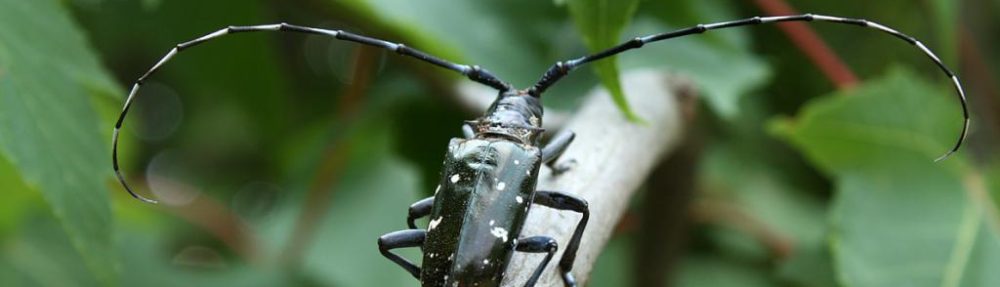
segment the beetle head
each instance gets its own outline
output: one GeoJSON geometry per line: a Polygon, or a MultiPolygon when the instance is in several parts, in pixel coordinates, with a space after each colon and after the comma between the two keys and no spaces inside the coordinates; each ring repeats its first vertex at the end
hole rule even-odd
{"type": "Polygon", "coordinates": [[[515,138],[525,144],[537,145],[542,131],[542,121],[543,109],[539,98],[532,96],[524,91],[509,90],[500,93],[497,98],[489,108],[484,116],[471,123],[477,134],[497,135],[515,138]]]}

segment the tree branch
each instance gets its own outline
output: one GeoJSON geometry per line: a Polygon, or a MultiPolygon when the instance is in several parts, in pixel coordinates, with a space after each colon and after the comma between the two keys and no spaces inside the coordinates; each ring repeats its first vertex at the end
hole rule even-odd
{"type": "MultiPolygon", "coordinates": [[[[629,199],[663,157],[680,143],[685,119],[682,115],[680,94],[691,87],[687,82],[656,71],[634,71],[623,75],[625,91],[630,104],[647,124],[629,123],[612,102],[610,96],[602,89],[590,93],[584,105],[567,123],[565,127],[577,133],[576,139],[561,157],[560,162],[577,161],[571,170],[559,176],[552,176],[548,168],[542,168],[538,189],[563,191],[584,198],[589,202],[591,216],[574,264],[573,273],[581,284],[586,282],[593,265],[628,205],[629,199]]],[[[537,286],[564,286],[557,270],[557,263],[579,219],[580,214],[534,206],[521,233],[522,237],[540,235],[551,236],[559,241],[560,251],[548,266],[537,286]]],[[[542,255],[515,253],[503,286],[522,285],[542,259],[542,255]]]]}

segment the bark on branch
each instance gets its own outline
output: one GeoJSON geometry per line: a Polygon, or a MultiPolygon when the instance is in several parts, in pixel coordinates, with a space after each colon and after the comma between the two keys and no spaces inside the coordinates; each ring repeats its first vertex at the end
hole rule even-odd
{"type": "MultiPolygon", "coordinates": [[[[678,95],[690,95],[691,85],[687,82],[657,71],[633,71],[623,75],[623,85],[630,104],[646,122],[642,124],[628,122],[621,114],[603,88],[590,92],[580,110],[567,121],[565,127],[577,133],[576,138],[559,160],[561,162],[576,161],[571,170],[559,176],[552,176],[547,168],[543,168],[537,189],[562,191],[584,198],[589,202],[591,216],[582,240],[572,272],[581,284],[587,283],[593,265],[626,208],[630,198],[664,156],[678,145],[685,123],[683,97],[678,95]]],[[[548,235],[559,241],[560,250],[548,266],[537,286],[564,286],[556,268],[560,257],[581,215],[567,211],[559,211],[535,205],[520,236],[548,235]]],[[[539,264],[544,255],[515,253],[503,286],[518,286],[523,284],[539,264]]]]}

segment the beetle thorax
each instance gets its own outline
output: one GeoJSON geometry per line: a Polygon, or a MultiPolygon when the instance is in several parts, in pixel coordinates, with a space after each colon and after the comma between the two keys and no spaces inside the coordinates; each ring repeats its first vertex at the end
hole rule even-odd
{"type": "Polygon", "coordinates": [[[516,140],[522,143],[537,146],[542,132],[542,121],[543,109],[538,98],[520,91],[508,91],[501,93],[489,108],[485,115],[476,120],[471,122],[478,137],[501,137],[516,140]]]}

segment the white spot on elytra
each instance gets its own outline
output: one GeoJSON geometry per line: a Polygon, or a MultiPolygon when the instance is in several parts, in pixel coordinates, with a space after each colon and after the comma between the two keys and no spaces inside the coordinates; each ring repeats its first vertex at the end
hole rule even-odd
{"type": "Polygon", "coordinates": [[[505,229],[501,227],[495,227],[491,229],[491,233],[496,237],[502,239],[503,243],[508,241],[508,231],[505,229]]]}
{"type": "Polygon", "coordinates": [[[514,164],[517,165],[521,164],[520,163],[519,160],[514,160],[514,164]]]}
{"type": "Polygon", "coordinates": [[[495,224],[495,220],[490,220],[489,223],[490,226],[493,226],[495,224]]]}
{"type": "Polygon", "coordinates": [[[496,187],[498,189],[496,190],[502,191],[504,190],[506,186],[504,182],[499,182],[496,187]]]}
{"type": "Polygon", "coordinates": [[[521,196],[516,196],[515,201],[516,199],[517,203],[522,204],[524,200],[523,199],[521,196]]]}
{"type": "Polygon", "coordinates": [[[531,175],[531,171],[529,168],[527,171],[526,169],[526,174],[530,176],[531,175]]]}
{"type": "Polygon", "coordinates": [[[459,174],[455,174],[451,176],[450,181],[453,183],[457,183],[461,178],[459,174]]]}
{"type": "Polygon", "coordinates": [[[428,231],[432,230],[438,226],[442,221],[443,220],[443,216],[441,216],[436,219],[430,221],[428,227],[428,231]]]}
{"type": "Polygon", "coordinates": [[[484,264],[488,265],[489,264],[489,260],[488,259],[484,259],[483,261],[483,265],[484,264]]]}

